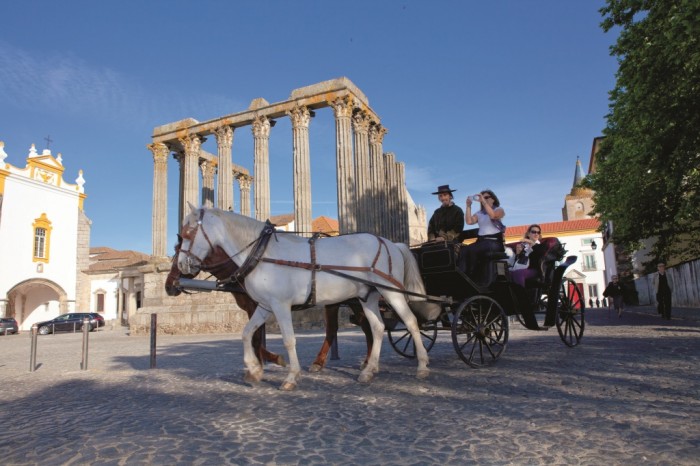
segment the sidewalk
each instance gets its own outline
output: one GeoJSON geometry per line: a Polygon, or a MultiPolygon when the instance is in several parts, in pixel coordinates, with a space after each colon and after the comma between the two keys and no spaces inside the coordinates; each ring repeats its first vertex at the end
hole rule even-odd
{"type": "MultiPolygon", "coordinates": [[[[700,308],[672,307],[671,318],[676,318],[687,319],[696,321],[700,321],[700,308]]],[[[636,306],[626,305],[624,311],[626,313],[634,313],[658,316],[661,318],[655,305],[638,305],[636,306]]],[[[603,312],[607,310],[607,308],[599,307],[594,307],[590,309],[603,312]]]]}

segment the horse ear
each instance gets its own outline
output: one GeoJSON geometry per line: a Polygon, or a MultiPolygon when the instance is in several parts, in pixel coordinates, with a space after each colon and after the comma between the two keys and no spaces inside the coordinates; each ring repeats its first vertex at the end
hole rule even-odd
{"type": "Polygon", "coordinates": [[[187,202],[191,210],[191,213],[195,213],[198,209],[198,208],[194,206],[191,202],[187,201],[189,202],[187,202]]]}

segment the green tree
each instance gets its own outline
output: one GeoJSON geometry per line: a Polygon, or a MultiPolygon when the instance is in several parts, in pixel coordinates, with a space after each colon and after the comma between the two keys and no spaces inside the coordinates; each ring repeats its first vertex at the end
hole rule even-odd
{"type": "Polygon", "coordinates": [[[632,250],[638,248],[642,239],[657,238],[651,254],[659,258],[686,260],[698,257],[700,246],[700,0],[607,0],[607,5],[600,10],[603,17],[601,27],[606,32],[619,28],[619,39],[611,48],[611,55],[617,57],[619,66],[616,76],[616,86],[610,93],[610,109],[595,172],[586,179],[587,186],[595,190],[595,211],[604,223],[610,219],[614,223],[614,242],[632,250]]]}

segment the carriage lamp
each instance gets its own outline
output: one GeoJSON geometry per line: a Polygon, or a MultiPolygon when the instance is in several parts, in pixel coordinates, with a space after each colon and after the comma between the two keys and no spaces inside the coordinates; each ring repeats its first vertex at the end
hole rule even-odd
{"type": "Polygon", "coordinates": [[[596,244],[595,240],[592,240],[590,244],[592,250],[596,250],[597,248],[597,242],[596,244]]]}

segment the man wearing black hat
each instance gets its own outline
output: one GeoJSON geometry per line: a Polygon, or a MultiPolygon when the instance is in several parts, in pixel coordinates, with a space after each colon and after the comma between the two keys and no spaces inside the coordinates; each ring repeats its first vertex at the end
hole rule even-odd
{"type": "Polygon", "coordinates": [[[460,207],[454,204],[452,192],[457,191],[450,189],[449,185],[443,185],[438,187],[438,191],[431,194],[437,194],[442,206],[435,210],[428,224],[428,240],[445,240],[452,241],[461,233],[464,227],[465,218],[464,213],[460,207]]]}

